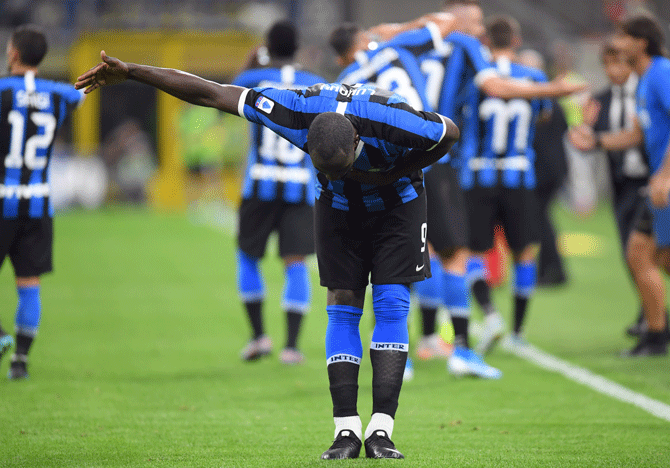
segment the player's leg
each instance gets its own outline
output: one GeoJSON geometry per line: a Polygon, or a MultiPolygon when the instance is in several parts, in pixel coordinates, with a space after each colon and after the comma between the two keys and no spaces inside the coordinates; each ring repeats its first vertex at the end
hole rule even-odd
{"type": "Polygon", "coordinates": [[[485,275],[484,259],[486,252],[494,246],[494,230],[499,214],[499,194],[496,188],[482,187],[475,187],[464,192],[468,212],[469,228],[469,245],[471,253],[467,261],[467,274],[471,290],[484,315],[483,325],[477,345],[476,350],[478,354],[485,354],[491,350],[502,336],[505,329],[504,320],[492,302],[490,288],[485,275]]]}
{"type": "Polygon", "coordinates": [[[667,213],[661,213],[659,217],[655,218],[656,213],[662,210],[655,211],[653,215],[649,206],[645,203],[641,207],[637,219],[634,230],[629,239],[627,249],[627,256],[639,287],[649,331],[641,336],[636,346],[624,354],[632,357],[648,355],[667,354],[667,338],[664,332],[666,327],[665,313],[666,303],[666,294],[664,278],[657,263],[657,240],[665,248],[670,245],[669,233],[670,227],[670,217],[666,218],[667,213]]]}
{"type": "MultiPolygon", "coordinates": [[[[5,260],[14,241],[18,226],[18,221],[0,218],[0,271],[5,260]]],[[[11,334],[3,328],[0,323],[0,359],[9,352],[14,343],[14,340],[11,334]]]]}
{"type": "MultiPolygon", "coordinates": [[[[641,194],[641,190],[645,185],[643,180],[638,182],[630,179],[625,179],[624,183],[614,184],[613,195],[613,209],[620,239],[620,243],[623,255],[629,275],[639,296],[640,290],[631,264],[626,256],[628,241],[633,230],[637,213],[640,209],[640,205],[645,202],[645,198],[641,194]]],[[[626,334],[632,337],[638,337],[647,331],[647,325],[644,316],[644,309],[640,300],[637,315],[634,322],[625,330],[626,334]]]]}
{"type": "Polygon", "coordinates": [[[8,378],[13,379],[22,379],[28,377],[27,366],[29,353],[38,331],[41,318],[40,275],[52,271],[53,237],[53,220],[49,218],[22,220],[20,229],[13,244],[8,252],[15,271],[18,301],[15,319],[16,347],[12,358],[8,378]]]}
{"type": "Polygon", "coordinates": [[[237,269],[239,295],[243,303],[251,328],[251,338],[241,352],[241,358],[246,361],[252,361],[268,355],[272,349],[271,339],[265,334],[262,311],[265,294],[264,285],[259,263],[264,254],[268,238],[274,227],[277,216],[277,208],[275,204],[268,202],[262,202],[255,199],[243,199],[239,211],[237,269]]]}
{"type": "Polygon", "coordinates": [[[436,331],[436,326],[438,309],[443,305],[442,289],[443,287],[443,275],[442,266],[438,255],[432,251],[429,243],[429,248],[431,251],[430,262],[430,266],[432,277],[413,284],[413,289],[420,309],[422,326],[422,334],[416,349],[416,355],[419,359],[424,360],[436,358],[447,358],[451,353],[451,346],[444,342],[436,331]]]}
{"type": "Polygon", "coordinates": [[[312,206],[305,204],[285,205],[279,224],[279,250],[285,266],[285,281],[282,305],[286,315],[287,336],[285,346],[280,355],[280,360],[286,364],[300,364],[304,359],[303,354],[298,350],[297,341],[305,314],[309,311],[310,299],[310,285],[308,269],[305,260],[306,256],[314,253],[314,239],[313,228],[314,218],[312,206]]]}
{"type": "Polygon", "coordinates": [[[468,292],[465,275],[465,260],[467,256],[468,231],[466,207],[456,170],[448,164],[434,164],[425,176],[427,202],[428,242],[439,255],[442,280],[440,291],[443,305],[448,309],[455,331],[454,345],[468,348],[468,326],[470,313],[468,292]]]}
{"type": "Polygon", "coordinates": [[[366,287],[370,270],[370,244],[364,241],[365,230],[362,224],[364,217],[335,209],[317,200],[315,207],[314,219],[316,247],[321,285],[328,288],[326,311],[328,316],[325,341],[328,375],[335,428],[334,441],[330,448],[321,455],[321,459],[335,459],[358,458],[362,445],[362,424],[357,410],[358,376],[363,352],[359,326],[363,310],[366,287]]]}
{"type": "Polygon", "coordinates": [[[366,456],[370,458],[404,458],[392,442],[394,423],[409,346],[407,319],[410,305],[409,284],[423,280],[431,275],[430,260],[427,243],[426,200],[423,194],[416,199],[372,217],[371,243],[373,250],[371,280],[373,287],[373,307],[375,315],[375,323],[370,350],[373,378],[373,414],[365,432],[365,442],[366,456]]]}
{"type": "Polygon", "coordinates": [[[523,344],[521,336],[529,302],[534,292],[537,281],[537,258],[540,238],[538,218],[539,208],[534,190],[510,188],[501,190],[501,221],[507,237],[508,243],[513,253],[514,265],[513,331],[511,343],[516,344],[523,344]]]}

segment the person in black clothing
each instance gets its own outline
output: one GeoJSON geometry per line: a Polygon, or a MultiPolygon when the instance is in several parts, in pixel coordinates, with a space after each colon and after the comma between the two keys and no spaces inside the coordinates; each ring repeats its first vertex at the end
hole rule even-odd
{"type": "MultiPolygon", "coordinates": [[[[563,144],[561,143],[568,128],[561,106],[554,102],[550,116],[537,122],[533,147],[536,154],[535,164],[536,178],[536,194],[539,205],[540,249],[538,260],[538,271],[537,286],[543,286],[564,284],[567,280],[567,276],[562,259],[557,249],[556,232],[549,212],[551,204],[565,181],[568,171],[567,161],[563,144]]],[[[522,64],[542,70],[544,66],[544,60],[538,52],[530,50],[526,50],[519,53],[519,60],[522,64]]]]}

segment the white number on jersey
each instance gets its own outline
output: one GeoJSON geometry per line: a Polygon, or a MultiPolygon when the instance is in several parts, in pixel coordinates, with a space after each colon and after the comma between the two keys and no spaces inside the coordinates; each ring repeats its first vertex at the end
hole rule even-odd
{"type": "Polygon", "coordinates": [[[421,71],[426,77],[426,96],[429,103],[434,110],[438,109],[440,96],[443,84],[445,71],[443,63],[438,60],[429,59],[423,61],[421,64],[421,71]]]}
{"type": "Polygon", "coordinates": [[[392,67],[379,74],[375,85],[383,89],[391,91],[398,94],[407,100],[408,104],[415,109],[420,111],[424,110],[422,101],[409,76],[405,70],[399,67],[392,67]]]}
{"type": "Polygon", "coordinates": [[[42,169],[46,168],[47,160],[46,156],[37,156],[38,150],[46,150],[52,143],[57,124],[56,118],[51,113],[33,112],[30,116],[31,120],[38,128],[37,134],[28,138],[25,143],[25,148],[22,148],[25,126],[25,119],[22,113],[13,109],[8,115],[8,121],[11,126],[10,147],[9,153],[5,158],[5,167],[10,168],[21,168],[24,163],[27,168],[31,170],[42,169]]]}
{"type": "Polygon", "coordinates": [[[516,132],[514,142],[514,150],[520,153],[525,153],[529,143],[528,138],[530,130],[530,126],[533,113],[531,105],[528,101],[521,99],[513,99],[509,101],[505,101],[499,98],[487,98],[480,104],[479,111],[480,118],[485,121],[493,117],[493,125],[492,148],[496,154],[506,154],[508,145],[509,126],[516,118],[516,132]]]}
{"type": "Polygon", "coordinates": [[[259,149],[259,153],[262,158],[271,161],[277,161],[283,164],[287,165],[299,163],[305,157],[305,153],[285,139],[266,127],[262,127],[262,143],[259,149]]]}

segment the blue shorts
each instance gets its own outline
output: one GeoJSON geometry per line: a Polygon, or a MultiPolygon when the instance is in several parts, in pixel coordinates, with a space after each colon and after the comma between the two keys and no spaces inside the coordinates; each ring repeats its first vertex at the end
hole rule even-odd
{"type": "Polygon", "coordinates": [[[655,236],[656,243],[659,248],[666,248],[670,247],[670,206],[665,208],[660,209],[653,206],[649,199],[646,199],[645,202],[640,204],[635,223],[634,230],[650,236],[655,236]]]}
{"type": "Polygon", "coordinates": [[[653,229],[657,244],[658,247],[670,247],[670,206],[660,209],[652,206],[651,208],[653,219],[653,229]]]}

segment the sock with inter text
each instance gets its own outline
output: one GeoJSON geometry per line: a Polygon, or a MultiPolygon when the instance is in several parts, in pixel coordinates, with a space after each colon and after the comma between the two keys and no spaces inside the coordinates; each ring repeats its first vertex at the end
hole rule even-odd
{"type": "Polygon", "coordinates": [[[373,308],[376,321],[371,342],[370,353],[373,375],[373,414],[364,434],[366,438],[376,430],[383,429],[391,437],[393,429],[393,422],[398,404],[409,347],[409,337],[407,324],[410,302],[409,286],[397,284],[386,285],[373,285],[373,308]]]}
{"type": "Polygon", "coordinates": [[[333,407],[333,414],[335,426],[335,437],[343,430],[350,430],[362,441],[362,424],[357,411],[358,379],[360,364],[363,354],[359,326],[363,310],[357,307],[342,305],[330,305],[326,307],[328,318],[325,341],[328,376],[333,407]]]}

